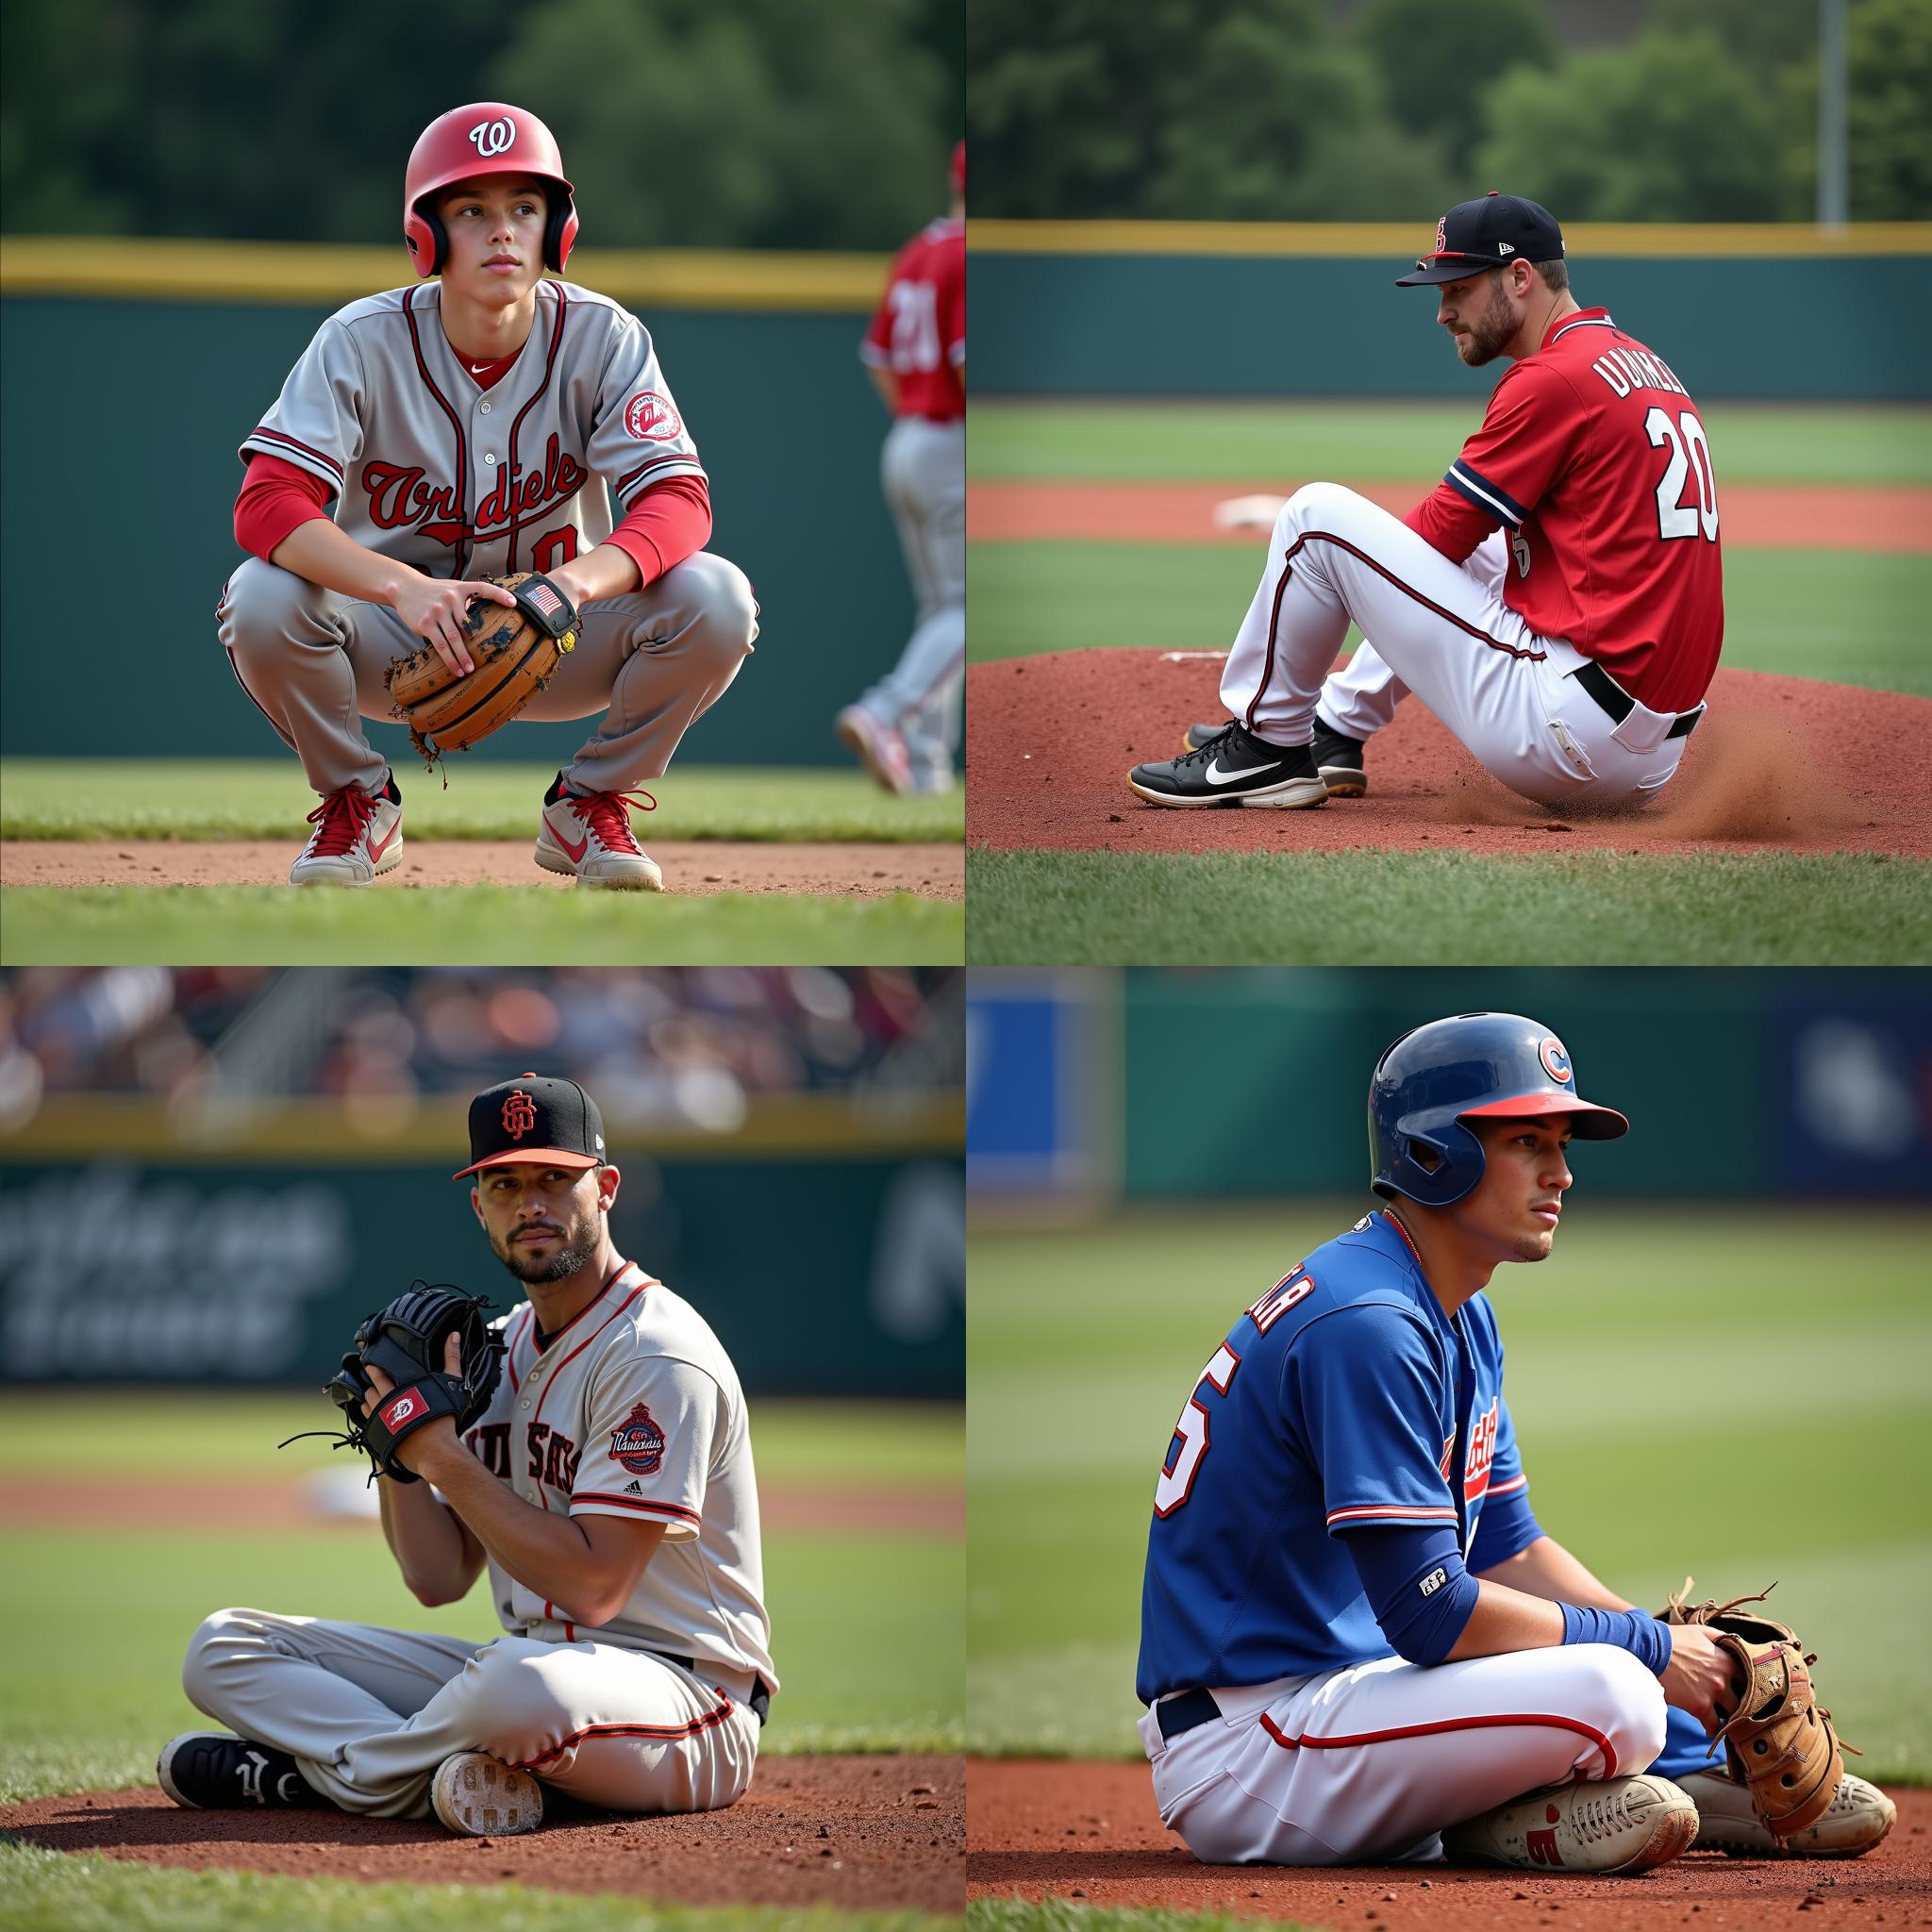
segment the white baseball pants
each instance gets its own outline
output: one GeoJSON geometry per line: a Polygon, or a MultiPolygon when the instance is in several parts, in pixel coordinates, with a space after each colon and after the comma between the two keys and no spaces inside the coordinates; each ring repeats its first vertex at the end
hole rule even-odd
{"type": "Polygon", "coordinates": [[[627,1814],[663,1814],[724,1808],[749,1787],[758,1747],[759,1721],[747,1705],[754,1680],[705,1667],[722,1689],[652,1655],[587,1641],[554,1643],[506,1636],[490,1642],[231,1607],[207,1618],[191,1641],[183,1669],[183,1689],[195,1707],[242,1737],[292,1754],[305,1779],[342,1809],[373,1817],[426,1817],[430,1781],[443,1759],[464,1750],[485,1751],[586,1803],[627,1814]]]}
{"type": "Polygon", "coordinates": [[[1264,740],[1290,746],[1307,743],[1315,717],[1351,737],[1366,738],[1390,722],[1400,700],[1412,691],[1491,774],[1524,796],[1553,807],[1627,800],[1657,792],[1674,773],[1687,739],[1665,736],[1675,718],[1638,705],[1617,724],[1574,678],[1587,659],[1566,641],[1538,637],[1502,599],[1508,550],[1498,530],[1462,566],[1451,561],[1385,509],[1338,484],[1313,483],[1295,492],[1275,520],[1265,573],[1225,663],[1220,695],[1229,713],[1264,740]],[[1331,671],[1352,619],[1369,641],[1341,669],[1331,671]]]}
{"type": "Polygon", "coordinates": [[[1667,1710],[1659,1680],[1631,1654],[1613,1645],[1583,1644],[1522,1652],[1423,1669],[1395,1657],[1277,1684],[1213,1692],[1223,1715],[1165,1742],[1153,1710],[1139,1722],[1162,1820],[1203,1862],[1323,1865],[1438,1859],[1443,1828],[1544,1786],[1628,1775],[1644,1771],[1664,1746],[1667,1710]]]}

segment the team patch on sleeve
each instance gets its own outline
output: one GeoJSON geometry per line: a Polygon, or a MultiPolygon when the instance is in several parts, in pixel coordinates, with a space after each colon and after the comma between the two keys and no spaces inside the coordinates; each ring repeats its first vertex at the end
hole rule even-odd
{"type": "Polygon", "coordinates": [[[682,433],[681,419],[667,396],[656,391],[643,391],[631,397],[625,409],[625,425],[628,433],[637,440],[671,441],[676,440],[682,433]]]}
{"type": "Polygon", "coordinates": [[[662,1465],[665,1448],[665,1437],[645,1405],[641,1402],[634,1405],[622,1424],[612,1432],[610,1452],[613,1459],[635,1475],[655,1474],[662,1465]]]}

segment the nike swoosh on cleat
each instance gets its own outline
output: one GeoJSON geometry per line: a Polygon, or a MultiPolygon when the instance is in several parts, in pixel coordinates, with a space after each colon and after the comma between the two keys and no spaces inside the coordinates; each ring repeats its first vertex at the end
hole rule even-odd
{"type": "Polygon", "coordinates": [[[582,841],[575,845],[557,829],[554,822],[548,822],[551,835],[574,865],[580,863],[587,851],[590,841],[587,833],[582,841]]]}
{"type": "Polygon", "coordinates": [[[378,860],[393,841],[399,832],[400,826],[399,817],[379,844],[374,844],[369,847],[369,859],[373,863],[378,860]]]}
{"type": "Polygon", "coordinates": [[[1255,776],[1280,768],[1285,764],[1285,760],[1274,761],[1266,765],[1224,773],[1216,760],[1208,767],[1205,775],[1208,782],[1213,785],[1224,785],[1244,778],[1255,776]]]}

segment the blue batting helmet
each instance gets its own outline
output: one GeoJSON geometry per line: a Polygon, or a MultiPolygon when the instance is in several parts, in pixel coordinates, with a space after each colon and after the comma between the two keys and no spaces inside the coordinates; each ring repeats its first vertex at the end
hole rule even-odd
{"type": "Polygon", "coordinates": [[[1569,1115],[1575,1138],[1610,1140],[1627,1132],[1629,1123],[1620,1112],[1583,1101],[1576,1092],[1574,1068],[1562,1042],[1542,1024],[1518,1014],[1473,1013],[1430,1023],[1403,1034],[1383,1052],[1374,1073],[1367,1105],[1374,1191],[1388,1199],[1400,1194],[1424,1206],[1448,1206],[1469,1194],[1483,1175],[1486,1156],[1479,1137],[1464,1124],[1472,1118],[1569,1115]]]}

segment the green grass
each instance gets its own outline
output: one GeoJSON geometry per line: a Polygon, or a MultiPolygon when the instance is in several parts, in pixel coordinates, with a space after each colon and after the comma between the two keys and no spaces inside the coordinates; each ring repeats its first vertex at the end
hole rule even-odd
{"type": "Polygon", "coordinates": [[[0,1842],[0,1923],[8,1932],[258,1932],[263,1926],[300,1927],[306,1932],[375,1932],[375,1928],[407,1926],[410,1932],[609,1932],[612,1927],[644,1928],[644,1932],[944,1932],[961,1922],[912,1913],[847,1913],[820,1908],[735,1907],[705,1908],[650,1905],[630,1896],[558,1894],[509,1883],[456,1886],[363,1885],[345,1880],[312,1881],[243,1872],[192,1872],[97,1857],[77,1857],[12,1842],[0,1842]]]}
{"type": "Polygon", "coordinates": [[[728,893],[692,898],[671,893],[554,892],[533,902],[528,888],[453,887],[344,893],[292,892],[283,888],[11,888],[0,892],[0,924],[7,965],[368,963],[420,964],[958,964],[963,949],[964,906],[900,892],[888,899],[728,893]]]}
{"type": "MultiPolygon", "coordinates": [[[[1860,1774],[1883,1780],[1932,1780],[1932,1659],[1915,1635],[1932,1578],[1932,1547],[1922,1505],[1932,1465],[1924,1425],[1924,1362],[1932,1357],[1932,1310],[1921,1285],[1932,1213],[1741,1208],[1661,1208],[1579,1202],[1546,1266],[1500,1270],[1491,1291],[1508,1351],[1507,1391],[1540,1522],[1611,1585],[1639,1602],[1657,1603],[1689,1573],[1725,1595],[1780,1583],[1773,1606],[1822,1653],[1817,1674],[1843,1732],[1865,1750],[1860,1774]]],[[[1271,1210],[1205,1202],[1178,1210],[1135,1209],[1093,1229],[975,1235],[970,1240],[968,1693],[973,1750],[1136,1757],[1133,1688],[1141,1578],[1155,1475],[1175,1417],[1203,1362],[1251,1296],[1357,1216],[1360,1204],[1291,1201],[1271,1210]]]]}
{"type": "MultiPolygon", "coordinates": [[[[1096,646],[1226,651],[1253,595],[1261,562],[1261,544],[1141,545],[1041,541],[977,543],[969,548],[970,657],[976,661],[1096,646]]],[[[1724,666],[1932,695],[1932,660],[1924,648],[1924,612],[1932,603],[1932,556],[1739,550],[1726,557],[1724,666]]]]}
{"type": "Polygon", "coordinates": [[[975,966],[1053,964],[1407,964],[1683,965],[1909,964],[1932,962],[1932,879],[1924,863],[1868,854],[1807,857],[1769,854],[1632,858],[1606,851],[1524,860],[1365,850],[1335,854],[1135,855],[1100,852],[969,851],[969,962],[975,966]]]}
{"type": "MultiPolygon", "coordinates": [[[[973,402],[968,476],[976,479],[1211,479],[1295,486],[1307,480],[1415,480],[1424,489],[1438,480],[1482,416],[1486,396],[1474,395],[1465,403],[1390,400],[1083,403],[973,402]]],[[[1717,403],[1700,409],[1716,453],[1719,483],[1932,484],[1932,410],[1924,408],[1717,403]]]]}
{"type": "MultiPolygon", "coordinates": [[[[319,1523],[312,1531],[57,1528],[9,1532],[0,1607],[0,1704],[9,1718],[0,1749],[0,1800],[151,1782],[158,1744],[198,1720],[178,1688],[186,1639],[208,1612],[229,1604],[471,1636],[480,1644],[500,1634],[484,1580],[459,1604],[426,1610],[408,1594],[373,1523],[319,1523]],[[58,1578],[58,1614],[51,1623],[41,1582],[58,1578]]],[[[801,1534],[768,1531],[763,1542],[780,1691],[761,1743],[766,1752],[958,1750],[963,1733],[964,1549],[957,1535],[853,1531],[801,1534]]],[[[313,1441],[277,1453],[273,1444],[295,1428],[323,1426],[316,1397],[43,1396],[11,1400],[0,1419],[0,1470],[17,1489],[42,1465],[75,1473],[126,1467],[132,1442],[144,1474],[179,1473],[184,1499],[208,1469],[298,1481],[347,1463],[313,1441]]],[[[762,1483],[861,1487],[884,1469],[895,1483],[930,1482],[939,1494],[957,1490],[964,1455],[959,1410],[913,1405],[758,1404],[753,1421],[762,1483]]]]}
{"type": "MultiPolygon", "coordinates": [[[[200,761],[160,759],[139,761],[10,758],[0,764],[0,837],[22,839],[270,839],[290,841],[292,857],[308,835],[303,820],[315,802],[294,759],[200,761]]],[[[655,840],[920,842],[958,839],[963,824],[962,793],[913,798],[890,797],[858,772],[810,770],[731,770],[700,766],[651,783],[658,808],[635,820],[645,846],[655,840]]],[[[397,769],[408,837],[461,840],[534,839],[543,792],[555,775],[549,767],[455,762],[448,789],[420,770],[397,769]]]]}

